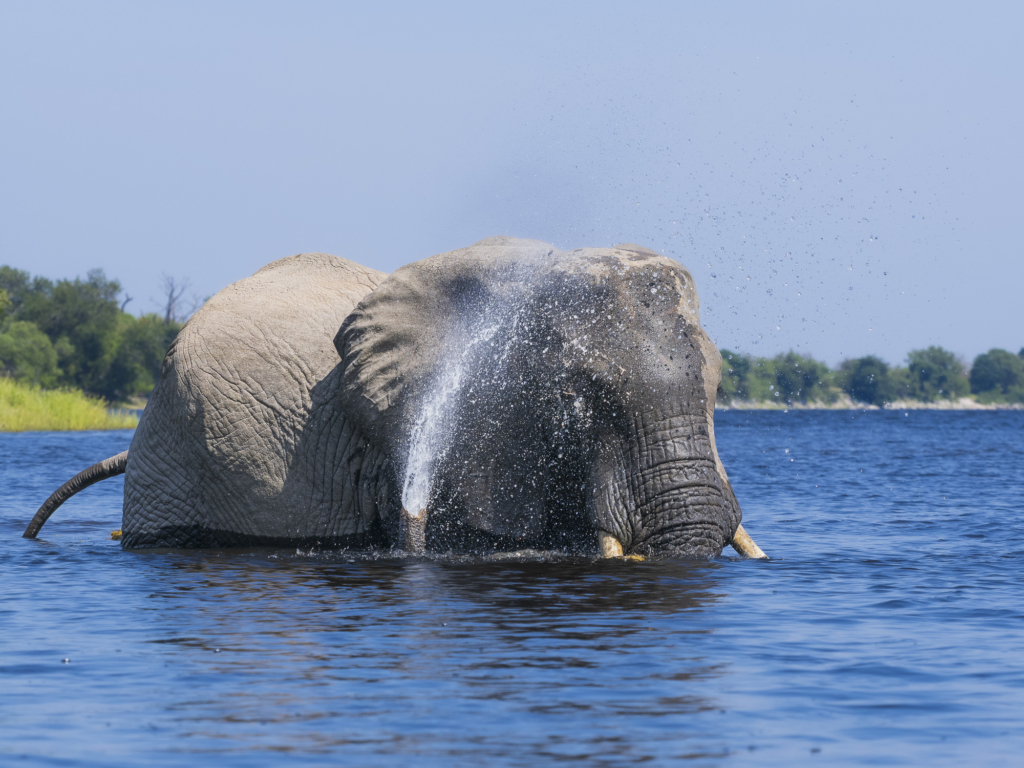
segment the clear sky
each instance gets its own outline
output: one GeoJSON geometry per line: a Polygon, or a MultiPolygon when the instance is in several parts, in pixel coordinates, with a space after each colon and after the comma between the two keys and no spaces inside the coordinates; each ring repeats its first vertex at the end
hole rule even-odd
{"type": "Polygon", "coordinates": [[[564,248],[634,241],[673,256],[692,270],[701,296],[703,323],[719,346],[762,355],[794,348],[830,362],[874,352],[897,364],[909,349],[939,343],[968,358],[995,345],[1015,351],[1024,345],[1024,164],[1021,143],[1024,132],[1024,5],[1017,3],[508,3],[422,4],[278,2],[56,3],[38,1],[0,4],[0,262],[53,278],[80,275],[97,266],[123,283],[135,312],[157,310],[161,274],[188,277],[205,296],[283,256],[318,249],[385,270],[498,233],[543,239],[564,248]]]}

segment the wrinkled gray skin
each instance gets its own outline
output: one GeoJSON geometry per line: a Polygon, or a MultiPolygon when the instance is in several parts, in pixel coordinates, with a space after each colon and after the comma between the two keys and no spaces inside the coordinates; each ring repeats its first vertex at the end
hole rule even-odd
{"type": "Polygon", "coordinates": [[[216,295],[190,320],[169,352],[161,378],[133,440],[127,466],[122,543],[125,547],[210,546],[307,543],[328,546],[386,546],[396,541],[408,453],[417,421],[458,363],[463,379],[444,418],[428,505],[427,545],[430,550],[482,551],[534,547],[596,552],[598,529],[615,535],[627,552],[695,557],[716,556],[737,530],[741,514],[714,445],[713,412],[722,361],[700,325],[692,276],[677,262],[636,246],[561,252],[535,241],[495,238],[406,266],[389,276],[328,255],[308,254],[279,261],[216,295]]]}

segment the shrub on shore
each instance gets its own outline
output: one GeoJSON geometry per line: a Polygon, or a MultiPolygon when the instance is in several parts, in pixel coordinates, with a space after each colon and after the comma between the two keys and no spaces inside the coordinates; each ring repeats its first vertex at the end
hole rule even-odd
{"type": "Polygon", "coordinates": [[[876,356],[867,356],[862,358],[843,361],[840,367],[840,385],[854,401],[880,406],[895,399],[897,384],[890,372],[890,366],[876,356]]]}
{"type": "Polygon", "coordinates": [[[110,414],[103,399],[88,396],[79,390],[46,390],[6,377],[0,377],[0,432],[132,429],[137,426],[138,420],[133,414],[110,414]]]}
{"type": "Polygon", "coordinates": [[[1017,355],[1001,349],[992,349],[980,355],[975,360],[970,373],[970,389],[978,398],[979,402],[990,403],[1024,402],[1024,349],[1017,355]]]}
{"type": "Polygon", "coordinates": [[[953,353],[936,346],[931,346],[926,349],[912,351],[907,355],[911,399],[932,402],[941,399],[954,399],[967,395],[970,389],[964,365],[953,353]]]}
{"type": "Polygon", "coordinates": [[[836,375],[824,363],[790,352],[771,358],[752,357],[722,349],[723,366],[719,397],[723,404],[733,401],[778,402],[790,404],[819,402],[834,403],[841,394],[841,390],[836,384],[836,375]]]}

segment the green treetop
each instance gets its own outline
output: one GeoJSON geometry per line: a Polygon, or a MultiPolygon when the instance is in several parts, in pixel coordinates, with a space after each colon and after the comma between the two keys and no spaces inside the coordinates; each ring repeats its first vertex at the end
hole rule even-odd
{"type": "Polygon", "coordinates": [[[977,394],[979,400],[985,402],[1024,402],[1024,360],[1021,355],[1015,355],[1003,349],[993,349],[975,357],[970,374],[970,386],[972,393],[977,394]]]}
{"type": "Polygon", "coordinates": [[[123,312],[117,301],[121,288],[116,280],[107,279],[102,270],[91,270],[84,279],[50,281],[7,266],[0,266],[0,373],[45,387],[66,386],[82,389],[113,402],[150,391],[159,377],[162,358],[182,325],[171,318],[166,322],[154,313],[138,318],[123,312]]]}

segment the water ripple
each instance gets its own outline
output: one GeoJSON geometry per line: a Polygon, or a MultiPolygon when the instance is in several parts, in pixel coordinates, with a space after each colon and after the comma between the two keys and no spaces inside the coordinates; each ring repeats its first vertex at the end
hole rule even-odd
{"type": "Polygon", "coordinates": [[[201,760],[231,765],[329,764],[528,765],[574,761],[607,766],[688,760],[697,765],[891,764],[1016,765],[1024,747],[1024,605],[1024,522],[1024,413],[724,413],[716,417],[719,448],[744,508],[745,523],[772,561],[742,561],[727,555],[713,562],[598,562],[562,557],[495,561],[273,550],[125,552],[107,536],[120,523],[120,480],[96,485],[64,505],[37,541],[20,539],[24,524],[49,492],[83,466],[128,447],[129,433],[0,435],[0,467],[6,492],[0,503],[0,756],[40,765],[179,764],[201,760]]]}

